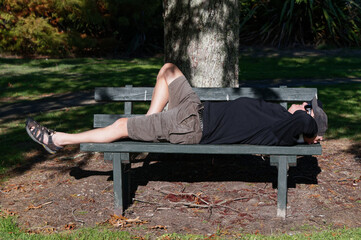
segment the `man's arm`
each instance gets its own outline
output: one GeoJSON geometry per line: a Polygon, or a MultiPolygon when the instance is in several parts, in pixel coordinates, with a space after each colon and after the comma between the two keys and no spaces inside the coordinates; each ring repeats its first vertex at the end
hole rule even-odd
{"type": "Polygon", "coordinates": [[[284,145],[284,146],[297,144],[300,135],[303,135],[304,141],[307,143],[313,143],[316,139],[317,132],[318,130],[317,125],[314,119],[304,111],[297,111],[286,119],[278,122],[273,126],[273,132],[275,136],[278,140],[277,141],[277,145],[284,145]]]}

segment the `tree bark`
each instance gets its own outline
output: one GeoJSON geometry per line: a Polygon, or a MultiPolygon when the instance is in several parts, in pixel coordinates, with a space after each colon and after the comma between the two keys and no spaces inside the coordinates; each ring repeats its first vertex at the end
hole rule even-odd
{"type": "Polygon", "coordinates": [[[239,31],[239,17],[238,0],[164,0],[165,52],[165,62],[170,62],[176,64],[183,72],[193,87],[238,87],[239,31]]]}

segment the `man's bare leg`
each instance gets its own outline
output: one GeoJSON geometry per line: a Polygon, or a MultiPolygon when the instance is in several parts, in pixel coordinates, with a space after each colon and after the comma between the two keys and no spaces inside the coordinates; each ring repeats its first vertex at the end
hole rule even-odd
{"type": "Polygon", "coordinates": [[[174,80],[179,77],[184,75],[183,74],[179,68],[175,65],[170,63],[166,63],[160,70],[157,77],[157,81],[153,91],[153,94],[151,104],[149,109],[146,115],[148,115],[161,112],[162,111],[169,100],[169,92],[168,87],[170,83],[174,81],[174,80]]]}
{"type": "MultiPolygon", "coordinates": [[[[63,146],[69,144],[77,144],[87,142],[99,143],[102,142],[111,142],[128,137],[127,124],[127,118],[121,118],[116,121],[111,125],[104,128],[99,128],[76,134],[70,134],[59,132],[56,133],[53,137],[54,144],[58,146],[63,146]]],[[[147,115],[160,112],[163,110],[169,99],[169,94],[168,85],[183,74],[179,68],[173,64],[167,62],[160,70],[157,77],[157,81],[154,89],[151,103],[150,107],[147,113],[147,115]]]]}
{"type": "MultiPolygon", "coordinates": [[[[77,144],[89,142],[96,143],[104,143],[111,142],[128,137],[127,123],[128,119],[126,118],[121,118],[116,121],[112,124],[106,127],[102,128],[95,129],[76,134],[72,134],[61,132],[56,132],[52,137],[53,142],[56,146],[61,147],[70,144],[77,144]]],[[[168,85],[172,82],[177,78],[183,75],[179,68],[173,64],[167,63],[160,70],[157,77],[157,82],[153,94],[151,105],[147,113],[149,115],[154,113],[161,112],[168,101],[169,97],[168,85]]],[[[48,136],[44,134],[44,143],[47,144],[48,142],[48,136]]]]}
{"type": "Polygon", "coordinates": [[[56,146],[62,146],[70,144],[77,144],[89,142],[96,143],[104,143],[111,142],[128,137],[127,123],[128,119],[126,118],[120,118],[112,124],[106,127],[91,130],[80,133],[74,134],[70,134],[61,132],[57,132],[53,135],[52,140],[56,146]]]}

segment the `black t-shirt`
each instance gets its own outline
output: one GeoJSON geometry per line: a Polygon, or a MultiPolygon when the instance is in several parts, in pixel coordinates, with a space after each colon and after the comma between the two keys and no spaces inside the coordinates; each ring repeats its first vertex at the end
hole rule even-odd
{"type": "Polygon", "coordinates": [[[301,133],[305,136],[312,137],[317,134],[317,125],[314,119],[304,111],[296,111],[293,115],[284,108],[278,104],[263,101],[259,99],[243,98],[239,98],[235,100],[227,102],[204,102],[203,125],[203,135],[200,144],[230,144],[235,143],[265,145],[295,145],[301,133]]]}

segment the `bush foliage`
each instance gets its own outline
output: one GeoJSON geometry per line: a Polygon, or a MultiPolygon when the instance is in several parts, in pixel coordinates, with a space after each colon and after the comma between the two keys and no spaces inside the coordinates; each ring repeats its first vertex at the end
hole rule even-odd
{"type": "MultiPolygon", "coordinates": [[[[119,54],[159,50],[163,45],[163,31],[162,0],[0,0],[0,51],[21,54],[63,55],[85,53],[104,55],[104,53],[119,54]]],[[[361,41],[361,5],[360,0],[239,0],[241,18],[240,29],[241,44],[264,44],[278,47],[304,45],[331,45],[340,47],[349,46],[359,46],[361,41]]]]}
{"type": "Polygon", "coordinates": [[[127,49],[137,49],[144,44],[146,36],[156,45],[162,45],[163,35],[161,0],[148,1],[144,0],[0,0],[0,51],[25,54],[41,54],[60,55],[72,53],[97,53],[102,54],[106,52],[118,53],[123,52],[127,49]]]}
{"type": "Polygon", "coordinates": [[[241,37],[241,41],[248,43],[268,44],[276,47],[302,45],[327,45],[340,47],[351,46],[360,46],[361,40],[361,0],[273,0],[269,1],[265,0],[241,0],[241,37]]]}

